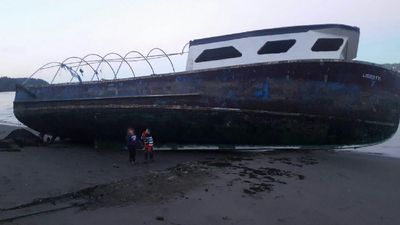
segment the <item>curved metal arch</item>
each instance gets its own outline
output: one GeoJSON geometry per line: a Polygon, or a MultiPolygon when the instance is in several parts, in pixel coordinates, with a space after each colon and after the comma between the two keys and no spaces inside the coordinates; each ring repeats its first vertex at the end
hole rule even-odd
{"type": "Polygon", "coordinates": [[[166,56],[170,63],[172,67],[173,71],[174,72],[175,72],[175,68],[170,58],[162,49],[158,48],[154,48],[150,50],[146,57],[147,59],[151,53],[155,50],[159,50],[160,51],[166,56]]]}
{"type": "Polygon", "coordinates": [[[62,62],[61,62],[60,66],[54,76],[51,82],[51,84],[53,83],[59,72],[63,65],[65,65],[65,62],[71,59],[78,59],[84,62],[96,73],[98,72],[86,61],[86,60],[79,57],[70,57],[66,59],[62,62]]]}
{"type": "MultiPolygon", "coordinates": [[[[114,74],[114,75],[116,74],[113,67],[112,66],[105,58],[100,55],[95,53],[90,53],[92,54],[89,54],[83,57],[82,59],[86,59],[87,57],[94,56],[95,56],[101,59],[100,64],[102,60],[106,62],[109,67],[110,67],[114,74]]],[[[76,69],[75,68],[75,72],[77,72],[82,63],[82,60],[78,65],[76,69]]],[[[93,80],[95,74],[97,77],[99,81],[99,79],[98,74],[96,69],[96,73],[93,75],[91,80],[93,80]]]]}
{"type": "MultiPolygon", "coordinates": [[[[84,60],[88,57],[92,56],[96,56],[100,58],[100,60],[99,64],[101,64],[104,60],[107,64],[111,69],[115,77],[116,75],[116,74],[114,69],[110,63],[103,57],[98,54],[94,53],[92,53],[87,55],[82,58],[84,60]]],[[[92,76],[91,81],[95,78],[93,77],[96,76],[98,80],[100,80],[98,74],[98,68],[96,68],[96,70],[92,76]]],[[[77,72],[83,61],[81,59],[81,62],[80,62],[75,70],[75,72],[77,72]]],[[[73,76],[71,79],[72,82],[73,78],[73,76]]]]}
{"type": "Polygon", "coordinates": [[[50,62],[45,64],[39,68],[27,78],[25,80],[22,84],[23,87],[28,81],[28,80],[32,79],[33,76],[40,71],[44,69],[49,65],[54,64],[58,64],[58,66],[61,66],[61,63],[59,62],[50,62]]]}
{"type": "MultiPolygon", "coordinates": [[[[147,58],[141,53],[138,51],[133,51],[135,50],[131,51],[130,51],[124,55],[126,56],[122,57],[125,59],[126,62],[128,60],[126,60],[127,58],[128,56],[133,53],[139,54],[147,63],[148,64],[152,71],[152,75],[156,74],[155,73],[153,68],[151,64],[147,58]]],[[[121,67],[123,62],[120,63],[122,64],[120,64],[118,69],[117,72],[118,74],[118,70],[119,71],[121,67]]]]}
{"type": "Polygon", "coordinates": [[[181,55],[185,54],[184,49],[185,51],[186,47],[190,45],[190,42],[187,42],[183,47],[181,53],[181,55]]]}
{"type": "MultiPolygon", "coordinates": [[[[112,52],[107,54],[103,57],[104,60],[107,56],[112,55],[116,55],[121,58],[122,62],[121,60],[121,63],[124,62],[128,65],[133,75],[133,77],[135,77],[135,73],[133,69],[129,63],[119,54],[117,53],[112,52]]],[[[119,71],[120,67],[117,72],[113,74],[115,75],[114,78],[115,79],[117,79],[117,75],[119,71]]],[[[100,63],[97,68],[98,69],[101,63],[100,63]]]]}

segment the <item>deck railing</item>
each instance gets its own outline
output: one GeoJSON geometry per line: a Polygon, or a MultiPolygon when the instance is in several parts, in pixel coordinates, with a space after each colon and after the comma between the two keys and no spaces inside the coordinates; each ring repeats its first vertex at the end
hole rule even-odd
{"type": "Polygon", "coordinates": [[[155,75],[154,65],[152,64],[152,60],[166,58],[171,67],[171,72],[176,72],[176,68],[171,57],[185,55],[189,51],[185,51],[189,45],[188,42],[183,48],[181,52],[167,54],[165,51],[160,48],[153,48],[145,55],[138,51],[130,51],[123,55],[113,52],[108,53],[103,56],[94,53],[88,54],[83,57],[69,57],[60,62],[53,62],[47,63],[39,68],[24,81],[22,85],[26,85],[28,81],[36,76],[41,71],[52,69],[57,69],[50,81],[52,85],[60,74],[62,70],[68,71],[71,77],[68,83],[73,82],[76,78],[81,84],[83,73],[83,68],[89,68],[91,74],[89,82],[97,79],[98,81],[102,80],[99,71],[100,67],[105,64],[112,72],[113,79],[118,79],[123,65],[126,64],[128,67],[132,77],[136,77],[136,73],[132,64],[136,62],[144,61],[148,66],[151,71],[151,75],[155,75]],[[112,67],[115,62],[118,66],[116,68],[112,67]],[[89,57],[95,57],[98,59],[92,59],[88,60],[89,57]],[[161,54],[152,54],[157,51],[161,54]],[[130,56],[135,54],[138,56],[130,56]]]}

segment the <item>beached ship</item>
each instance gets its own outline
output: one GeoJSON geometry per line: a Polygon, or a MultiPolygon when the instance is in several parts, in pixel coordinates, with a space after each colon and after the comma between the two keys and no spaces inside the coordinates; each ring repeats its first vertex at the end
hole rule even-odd
{"type": "MultiPolygon", "coordinates": [[[[150,56],[141,55],[153,71],[152,75],[120,79],[115,75],[115,79],[105,80],[98,79],[98,69],[91,64],[111,64],[103,57],[95,62],[75,57],[76,61],[69,64],[65,61],[56,65],[68,70],[76,83],[53,84],[37,87],[21,85],[17,87],[14,108],[15,115],[22,123],[42,133],[67,138],[84,140],[101,139],[122,140],[128,125],[140,130],[150,126],[158,143],[175,144],[209,144],[221,146],[232,145],[273,146],[359,146],[379,143],[389,138],[396,132],[399,122],[400,78],[398,73],[371,63],[355,61],[360,33],[357,27],[335,24],[325,24],[260,30],[194,40],[189,43],[186,71],[154,75],[150,56]],[[83,81],[78,69],[84,66],[93,68],[92,80],[83,81]]],[[[129,64],[132,58],[120,56],[120,62],[129,64]]],[[[48,64],[39,69],[49,68],[48,64]]]]}

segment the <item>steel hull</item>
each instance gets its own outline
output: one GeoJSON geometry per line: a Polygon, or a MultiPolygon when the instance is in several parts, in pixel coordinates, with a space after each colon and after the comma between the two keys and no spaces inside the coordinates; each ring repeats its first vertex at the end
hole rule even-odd
{"type": "Polygon", "coordinates": [[[39,87],[18,88],[14,105],[14,113],[21,122],[30,127],[43,133],[69,138],[83,140],[101,139],[122,140],[127,126],[133,126],[138,130],[151,127],[158,143],[236,145],[306,146],[319,145],[362,145],[381,142],[392,136],[397,130],[399,119],[399,74],[374,65],[356,62],[328,61],[298,61],[261,64],[143,77],[121,80],[75,84],[55,85],[39,87]]]}

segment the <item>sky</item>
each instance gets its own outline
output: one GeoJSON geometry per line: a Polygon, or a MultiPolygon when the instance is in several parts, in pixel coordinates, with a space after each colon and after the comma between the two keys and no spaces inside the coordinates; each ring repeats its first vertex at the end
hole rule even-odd
{"type": "Polygon", "coordinates": [[[358,55],[357,59],[377,63],[400,63],[400,0],[309,0],[305,1],[291,0],[270,1],[266,0],[146,0],[117,0],[111,0],[59,0],[55,1],[45,0],[2,0],[0,8],[0,76],[20,77],[29,75],[45,63],[52,61],[61,61],[70,56],[83,56],[90,53],[96,53],[103,55],[109,52],[124,54],[132,49],[146,53],[154,47],[159,47],[169,53],[181,51],[183,46],[190,40],[199,38],[253,30],[286,26],[328,23],[341,23],[360,27],[361,35],[358,55]]]}

